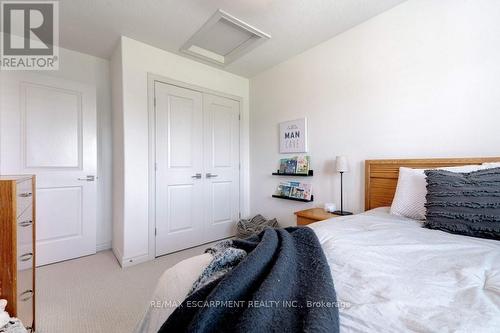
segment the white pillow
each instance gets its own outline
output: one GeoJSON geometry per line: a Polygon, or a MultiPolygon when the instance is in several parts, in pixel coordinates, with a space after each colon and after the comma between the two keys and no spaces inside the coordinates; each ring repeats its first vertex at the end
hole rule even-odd
{"type": "Polygon", "coordinates": [[[495,168],[500,167],[500,162],[489,162],[488,163],[484,163],[481,165],[487,169],[490,168],[495,168]]]}
{"type": "Polygon", "coordinates": [[[403,167],[401,167],[399,171],[399,176],[395,195],[390,210],[391,214],[405,217],[417,220],[424,220],[426,211],[425,206],[427,190],[426,189],[426,178],[424,173],[424,169],[414,169],[403,167]]]}
{"type": "MultiPolygon", "coordinates": [[[[424,171],[428,169],[413,169],[404,167],[400,167],[399,176],[395,195],[390,210],[391,214],[405,217],[417,220],[425,220],[426,210],[425,205],[426,201],[427,187],[426,177],[424,171]]],[[[440,170],[445,170],[458,173],[463,172],[471,172],[484,169],[500,167],[500,163],[486,163],[482,165],[468,165],[464,166],[437,168],[440,170]]]]}

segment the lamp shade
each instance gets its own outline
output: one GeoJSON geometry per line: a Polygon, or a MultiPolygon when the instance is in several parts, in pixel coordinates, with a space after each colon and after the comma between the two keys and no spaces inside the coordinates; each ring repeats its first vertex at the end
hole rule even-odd
{"type": "Polygon", "coordinates": [[[336,159],[336,171],[339,172],[348,172],[349,170],[347,158],[346,156],[337,156],[336,159]]]}

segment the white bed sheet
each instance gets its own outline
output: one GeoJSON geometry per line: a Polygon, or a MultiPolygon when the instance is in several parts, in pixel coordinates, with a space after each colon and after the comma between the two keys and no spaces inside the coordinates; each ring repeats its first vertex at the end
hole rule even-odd
{"type": "MultiPolygon", "coordinates": [[[[328,220],[309,225],[317,234],[330,266],[339,303],[348,306],[339,308],[341,332],[500,332],[500,242],[463,236],[422,228],[420,222],[391,215],[386,207],[361,214],[328,220]]],[[[153,300],[170,302],[176,304],[182,301],[197,276],[208,264],[210,258],[207,254],[188,259],[166,271],[159,282],[153,300]]],[[[149,308],[145,318],[138,328],[138,332],[156,332],[175,307],[149,308]]]]}

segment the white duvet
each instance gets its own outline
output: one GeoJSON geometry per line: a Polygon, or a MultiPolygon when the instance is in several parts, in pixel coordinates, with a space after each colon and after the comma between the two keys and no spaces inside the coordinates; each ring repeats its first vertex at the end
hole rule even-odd
{"type": "MultiPolygon", "coordinates": [[[[309,225],[317,234],[330,266],[338,301],[347,307],[339,308],[341,332],[500,332],[500,242],[463,236],[422,228],[420,222],[390,215],[387,209],[378,209],[362,214],[328,220],[309,225]]],[[[182,301],[194,281],[210,260],[210,256],[206,254],[185,260],[165,272],[159,282],[153,300],[157,302],[155,307],[149,308],[144,319],[138,327],[137,332],[156,332],[178,303],[182,301]]]]}

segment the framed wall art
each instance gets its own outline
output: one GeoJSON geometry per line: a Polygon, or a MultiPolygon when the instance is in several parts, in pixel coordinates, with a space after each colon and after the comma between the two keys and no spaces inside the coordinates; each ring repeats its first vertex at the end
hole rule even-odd
{"type": "Polygon", "coordinates": [[[302,118],[300,119],[283,122],[279,124],[280,146],[280,153],[304,153],[308,151],[307,142],[307,118],[302,118]]]}

